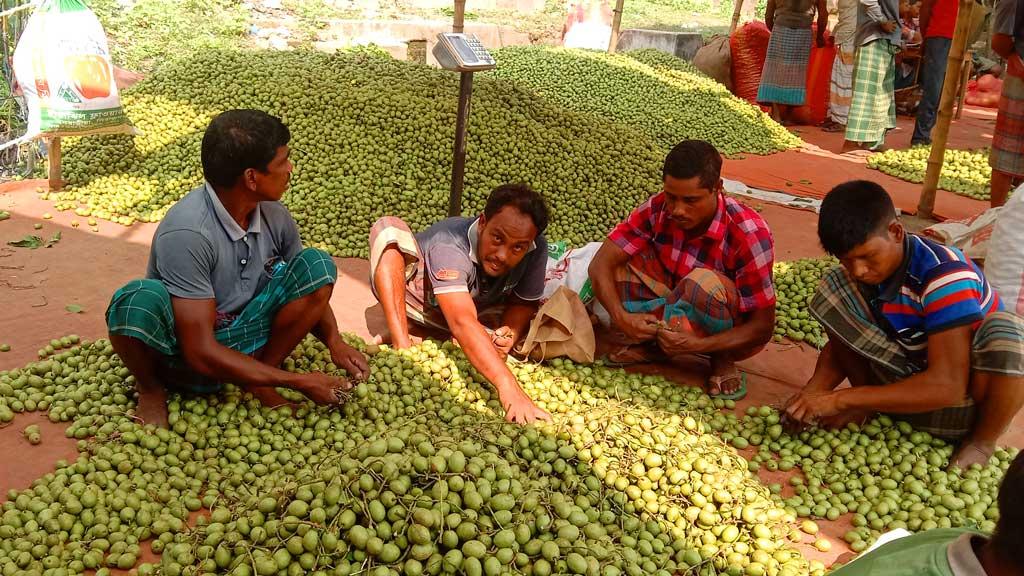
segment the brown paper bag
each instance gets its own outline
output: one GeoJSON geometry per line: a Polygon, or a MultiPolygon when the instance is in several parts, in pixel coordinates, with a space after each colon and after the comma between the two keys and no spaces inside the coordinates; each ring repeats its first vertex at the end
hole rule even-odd
{"type": "Polygon", "coordinates": [[[564,356],[581,363],[590,363],[594,361],[595,347],[595,336],[588,312],[577,294],[563,285],[542,305],[531,324],[527,335],[516,351],[537,361],[564,356]]]}

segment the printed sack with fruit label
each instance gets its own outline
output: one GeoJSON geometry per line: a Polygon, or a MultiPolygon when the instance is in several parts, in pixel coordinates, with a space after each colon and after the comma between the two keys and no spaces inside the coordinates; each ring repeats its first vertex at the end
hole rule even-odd
{"type": "Polygon", "coordinates": [[[107,40],[100,22],[81,0],[42,0],[32,15],[17,45],[14,55],[14,71],[29,108],[28,138],[79,135],[99,133],[134,133],[122,108],[110,59],[107,40]]]}

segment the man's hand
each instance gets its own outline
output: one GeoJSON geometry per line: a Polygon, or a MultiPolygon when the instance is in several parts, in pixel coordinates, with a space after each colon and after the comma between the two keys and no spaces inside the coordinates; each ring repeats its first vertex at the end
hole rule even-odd
{"type": "Polygon", "coordinates": [[[615,321],[615,326],[629,338],[637,342],[644,342],[653,339],[657,336],[659,329],[658,319],[654,315],[639,313],[625,313],[615,321]]]}
{"type": "Polygon", "coordinates": [[[548,413],[538,407],[526,393],[516,384],[499,388],[498,392],[500,400],[506,412],[506,420],[513,423],[528,424],[540,420],[548,421],[552,418],[548,413]]]}
{"type": "Polygon", "coordinates": [[[897,23],[894,21],[887,21],[879,24],[880,28],[886,33],[890,33],[894,32],[897,28],[897,23]]]}
{"type": "Polygon", "coordinates": [[[824,48],[826,44],[825,34],[823,30],[819,30],[816,36],[816,43],[818,48],[824,48]]]}
{"type": "Polygon", "coordinates": [[[657,342],[662,351],[670,355],[678,355],[689,354],[698,352],[698,340],[696,336],[688,331],[669,328],[661,328],[657,333],[657,342]]]}
{"type": "Polygon", "coordinates": [[[515,343],[515,333],[509,326],[502,326],[490,333],[492,342],[495,348],[504,359],[511,351],[515,343]]]}
{"type": "Polygon", "coordinates": [[[361,381],[366,379],[369,375],[369,367],[366,357],[360,352],[342,341],[331,347],[331,357],[334,364],[342,368],[350,375],[357,380],[361,381]]]}
{"type": "Polygon", "coordinates": [[[790,401],[785,413],[791,418],[799,422],[810,424],[816,424],[822,419],[835,416],[842,411],[838,399],[838,394],[834,392],[824,392],[809,390],[804,390],[790,401]]]}
{"type": "Polygon", "coordinates": [[[293,389],[301,392],[314,402],[321,405],[334,405],[339,403],[339,397],[336,391],[349,391],[352,387],[351,382],[318,372],[299,375],[293,389]]]}

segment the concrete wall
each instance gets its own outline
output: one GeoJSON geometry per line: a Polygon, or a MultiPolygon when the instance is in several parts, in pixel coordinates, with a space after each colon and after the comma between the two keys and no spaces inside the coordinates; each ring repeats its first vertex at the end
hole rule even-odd
{"type": "Polygon", "coordinates": [[[636,29],[628,29],[621,32],[617,47],[618,52],[634,49],[652,48],[678,57],[685,60],[692,60],[698,51],[703,45],[703,38],[700,33],[690,32],[677,32],[636,29]]]}

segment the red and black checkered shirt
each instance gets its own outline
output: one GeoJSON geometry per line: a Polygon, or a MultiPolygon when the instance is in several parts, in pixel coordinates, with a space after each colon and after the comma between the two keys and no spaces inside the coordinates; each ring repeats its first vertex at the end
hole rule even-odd
{"type": "Polygon", "coordinates": [[[734,280],[740,296],[740,311],[746,312],[775,306],[776,300],[772,279],[772,268],[774,260],[773,238],[767,224],[755,211],[724,195],[720,196],[716,214],[707,231],[699,237],[688,237],[685,231],[671,218],[666,206],[664,193],[659,193],[642,204],[611,232],[609,239],[631,256],[646,250],[655,250],[669,277],[665,283],[674,287],[694,268],[705,268],[717,271],[734,280]]]}

